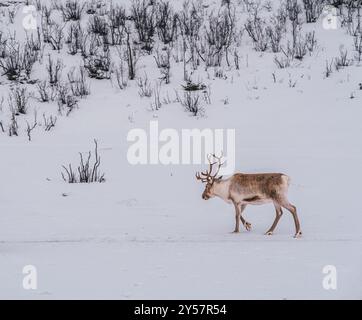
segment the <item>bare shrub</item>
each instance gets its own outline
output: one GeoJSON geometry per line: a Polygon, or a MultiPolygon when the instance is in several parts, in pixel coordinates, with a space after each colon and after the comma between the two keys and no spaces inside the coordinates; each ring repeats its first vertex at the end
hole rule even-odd
{"type": "Polygon", "coordinates": [[[159,110],[162,106],[162,104],[160,98],[160,86],[157,82],[153,90],[153,92],[154,100],[152,104],[151,102],[151,106],[152,110],[159,110]]]}
{"type": "Polygon", "coordinates": [[[31,74],[32,69],[34,64],[37,60],[37,54],[33,54],[36,52],[27,51],[27,50],[23,53],[25,53],[23,61],[23,68],[27,79],[29,79],[31,74]]]}
{"type": "Polygon", "coordinates": [[[5,100],[3,95],[0,100],[0,112],[3,112],[3,108],[4,102],[5,100]]]}
{"type": "Polygon", "coordinates": [[[183,95],[183,97],[178,97],[178,99],[186,111],[191,112],[194,116],[198,116],[203,114],[204,113],[204,109],[202,105],[201,106],[201,101],[200,94],[196,91],[185,91],[183,95]]]}
{"type": "Polygon", "coordinates": [[[67,117],[78,105],[78,101],[76,97],[70,93],[70,85],[66,83],[58,83],[56,87],[57,92],[58,110],[61,115],[64,109],[67,117]]]}
{"type": "Polygon", "coordinates": [[[6,47],[8,39],[5,36],[4,38],[4,34],[3,31],[0,31],[0,58],[5,58],[6,54],[6,47]]]}
{"type": "Polygon", "coordinates": [[[66,42],[68,45],[68,53],[72,55],[74,55],[78,53],[78,51],[81,51],[85,36],[82,28],[80,24],[81,23],[74,23],[70,25],[66,42]]]}
{"type": "Polygon", "coordinates": [[[315,31],[311,31],[313,32],[307,32],[305,36],[305,39],[308,51],[311,53],[312,52],[316,49],[317,43],[317,41],[315,37],[315,31]]]}
{"type": "Polygon", "coordinates": [[[81,18],[85,5],[85,3],[79,3],[82,1],[76,0],[67,0],[64,6],[63,3],[60,7],[64,21],[79,21],[81,18]]]}
{"type": "Polygon", "coordinates": [[[81,66],[82,67],[79,67],[78,71],[75,75],[75,68],[73,68],[69,71],[67,75],[71,91],[74,96],[83,98],[84,97],[90,94],[90,86],[88,82],[86,77],[85,68],[81,66]]]}
{"type": "Polygon", "coordinates": [[[331,75],[333,71],[332,72],[333,59],[329,62],[330,61],[326,60],[326,68],[324,74],[326,78],[330,77],[330,75],[331,75]]]}
{"type": "Polygon", "coordinates": [[[322,11],[324,6],[325,2],[324,0],[303,0],[304,7],[306,18],[306,22],[308,23],[312,23],[316,22],[322,11]]]}
{"type": "Polygon", "coordinates": [[[87,71],[90,78],[101,79],[110,79],[111,67],[111,62],[109,49],[105,51],[102,50],[102,53],[91,56],[84,58],[84,66],[87,71]]]}
{"type": "Polygon", "coordinates": [[[344,0],[340,5],[340,15],[342,19],[342,26],[346,27],[347,31],[350,35],[354,36],[362,32],[361,27],[362,4],[361,0],[344,0]]]}
{"type": "Polygon", "coordinates": [[[122,51],[122,49],[118,48],[118,52],[121,60],[124,59],[126,60],[128,68],[128,79],[130,80],[134,80],[136,76],[136,67],[138,59],[137,52],[136,48],[135,48],[133,42],[131,45],[131,32],[129,28],[126,28],[126,49],[122,51]]]}
{"type": "Polygon", "coordinates": [[[57,117],[54,117],[51,115],[48,117],[47,118],[45,114],[43,114],[43,126],[45,131],[48,132],[53,128],[55,127],[57,121],[57,117]]]}
{"type": "Polygon", "coordinates": [[[55,87],[57,100],[59,106],[65,105],[67,102],[67,97],[69,93],[69,86],[65,83],[58,82],[56,86],[55,87]]]}
{"type": "Polygon", "coordinates": [[[308,51],[307,46],[307,42],[300,36],[299,36],[296,41],[294,45],[293,52],[293,56],[295,59],[302,60],[307,53],[308,51]]]}
{"type": "Polygon", "coordinates": [[[234,53],[234,63],[236,70],[239,70],[240,68],[240,59],[238,51],[235,48],[234,53]]]}
{"type": "Polygon", "coordinates": [[[67,95],[66,100],[65,109],[66,107],[66,115],[69,116],[70,114],[74,109],[78,107],[78,101],[75,97],[71,95],[67,95]]]}
{"type": "Polygon", "coordinates": [[[21,76],[22,66],[22,59],[20,50],[20,46],[19,44],[17,45],[11,46],[7,48],[7,52],[5,57],[0,59],[0,67],[3,71],[3,75],[7,76],[8,80],[17,80],[21,76]]]}
{"type": "Polygon", "coordinates": [[[293,43],[291,47],[290,43],[289,41],[285,49],[282,48],[281,50],[288,59],[293,60],[291,59],[303,60],[307,53],[312,53],[315,49],[317,45],[317,42],[315,38],[315,32],[308,32],[304,35],[303,36],[301,32],[299,28],[295,35],[296,39],[293,39],[293,43]]]}
{"type": "Polygon", "coordinates": [[[334,61],[335,69],[338,71],[342,68],[350,66],[352,63],[352,59],[351,61],[348,57],[348,51],[341,48],[340,51],[340,56],[335,58],[334,61]]]}
{"type": "Polygon", "coordinates": [[[161,73],[161,77],[160,79],[161,81],[165,81],[166,85],[170,83],[170,74],[171,64],[170,60],[171,56],[171,48],[168,47],[166,48],[160,52],[159,51],[159,50],[156,51],[156,55],[154,57],[157,66],[161,73]]]}
{"type": "Polygon", "coordinates": [[[115,69],[115,74],[118,87],[122,90],[126,88],[128,84],[127,77],[125,74],[125,67],[123,61],[122,59],[118,67],[118,68],[115,69]]]}
{"type": "Polygon", "coordinates": [[[291,59],[288,55],[284,55],[279,57],[275,56],[274,58],[274,62],[277,66],[278,68],[282,69],[290,67],[291,63],[291,59]]]}
{"type": "Polygon", "coordinates": [[[139,89],[138,92],[140,97],[151,97],[152,95],[152,90],[151,85],[148,79],[147,74],[144,74],[146,75],[142,78],[143,77],[138,78],[137,84],[139,89]]]}
{"type": "Polygon", "coordinates": [[[61,60],[59,58],[55,63],[51,56],[49,53],[48,58],[48,63],[46,66],[46,68],[48,75],[49,82],[51,86],[57,85],[61,77],[61,71],[63,68],[63,64],[61,60]]]}
{"type": "Polygon", "coordinates": [[[41,8],[41,10],[37,10],[41,12],[42,27],[43,26],[48,26],[52,24],[51,16],[53,9],[53,8],[44,4],[41,8]]]}
{"type": "Polygon", "coordinates": [[[111,44],[114,45],[118,45],[122,44],[122,38],[123,40],[126,24],[126,20],[127,18],[125,9],[122,7],[117,5],[115,6],[112,4],[109,12],[107,13],[108,17],[109,24],[109,28],[111,39],[111,44]]]}
{"type": "Polygon", "coordinates": [[[49,44],[51,43],[50,39],[51,35],[51,29],[54,22],[52,20],[48,21],[47,21],[45,17],[42,16],[41,25],[41,27],[42,39],[44,43],[49,44]]]}
{"type": "Polygon", "coordinates": [[[98,3],[94,0],[90,0],[92,1],[87,1],[86,4],[86,13],[89,15],[94,15],[97,11],[97,7],[99,7],[99,1],[98,3]]]}
{"type": "Polygon", "coordinates": [[[16,15],[18,11],[18,6],[16,5],[12,5],[14,6],[8,6],[8,7],[7,11],[6,11],[8,15],[9,21],[11,24],[14,24],[14,22],[16,15]]]}
{"type": "Polygon", "coordinates": [[[37,11],[41,12],[39,11],[41,11],[43,7],[42,2],[41,0],[35,0],[35,4],[37,11]]]}
{"type": "Polygon", "coordinates": [[[25,87],[16,86],[15,88],[10,91],[8,98],[9,106],[11,111],[16,115],[23,114],[27,114],[28,102],[30,95],[25,87]]]}
{"type": "Polygon", "coordinates": [[[94,156],[94,160],[92,162],[92,152],[89,150],[87,159],[84,159],[82,153],[79,153],[80,157],[80,163],[75,171],[73,169],[71,163],[67,167],[63,165],[64,172],[61,173],[63,180],[69,183],[93,183],[97,182],[100,183],[105,182],[105,174],[100,172],[100,168],[101,159],[98,153],[98,145],[96,140],[94,140],[95,146],[94,156]]]}
{"type": "Polygon", "coordinates": [[[27,48],[32,51],[37,52],[42,50],[42,46],[41,35],[40,31],[38,28],[36,38],[33,33],[29,36],[30,35],[26,35],[26,43],[25,48],[27,48]]]}
{"type": "Polygon", "coordinates": [[[290,73],[289,75],[289,77],[288,84],[289,88],[295,88],[297,84],[297,80],[293,80],[291,77],[290,73]]]}
{"type": "Polygon", "coordinates": [[[32,136],[31,135],[32,131],[36,128],[38,124],[37,119],[37,114],[38,113],[34,112],[34,120],[32,124],[31,124],[27,121],[26,120],[27,125],[26,132],[27,132],[28,140],[30,141],[32,140],[32,136]]]}
{"type": "Polygon", "coordinates": [[[36,86],[38,94],[38,100],[41,102],[49,102],[49,101],[54,99],[53,94],[54,91],[52,87],[46,80],[44,80],[37,83],[36,86]]]}
{"type": "Polygon", "coordinates": [[[277,14],[273,15],[270,20],[270,25],[267,26],[266,31],[267,34],[269,38],[271,48],[274,53],[276,53],[280,52],[281,48],[280,44],[284,34],[285,34],[286,30],[286,13],[282,6],[277,10],[277,14]]]}
{"type": "Polygon", "coordinates": [[[29,78],[32,68],[38,57],[38,52],[31,47],[26,44],[24,48],[17,42],[13,39],[5,42],[2,55],[0,58],[0,67],[3,71],[2,74],[7,76],[8,80],[14,81],[18,80],[22,77],[25,78],[29,78]]]}
{"type": "Polygon", "coordinates": [[[210,105],[211,103],[211,90],[210,86],[208,86],[202,91],[203,95],[203,98],[206,104],[210,105]]]}
{"type": "Polygon", "coordinates": [[[91,34],[90,35],[86,35],[83,39],[80,50],[81,50],[81,54],[83,58],[87,58],[90,56],[95,56],[97,53],[99,48],[98,47],[98,42],[99,40],[97,35],[91,34]]]}
{"type": "Polygon", "coordinates": [[[19,128],[16,116],[17,115],[13,112],[12,111],[11,117],[11,121],[8,128],[8,134],[10,137],[13,136],[18,136],[18,130],[19,128]]]}
{"type": "Polygon", "coordinates": [[[260,51],[266,51],[268,47],[268,38],[267,27],[265,22],[259,15],[258,9],[255,9],[252,15],[248,18],[246,23],[245,23],[244,27],[250,37],[253,41],[255,50],[260,51]]]}
{"type": "Polygon", "coordinates": [[[229,49],[232,43],[236,26],[236,22],[235,9],[233,11],[229,6],[223,10],[219,11],[217,15],[210,14],[209,17],[205,32],[206,42],[207,46],[206,51],[206,66],[221,66],[221,61],[224,54],[225,54],[227,65],[230,66],[228,55],[229,49]]]}
{"type": "Polygon", "coordinates": [[[219,67],[215,67],[214,70],[214,77],[217,78],[223,79],[227,79],[227,77],[225,73],[225,70],[223,68],[219,67]]]}
{"type": "Polygon", "coordinates": [[[64,40],[64,29],[65,25],[61,26],[55,23],[50,26],[49,36],[48,39],[51,46],[53,50],[57,50],[58,52],[63,48],[64,40]]]}
{"type": "Polygon", "coordinates": [[[206,85],[200,82],[198,82],[196,83],[190,80],[186,82],[186,85],[182,85],[183,90],[188,91],[195,91],[204,90],[206,89],[206,85]]]}
{"type": "Polygon", "coordinates": [[[287,0],[286,4],[286,8],[288,13],[288,17],[291,23],[292,27],[293,48],[294,51],[296,45],[299,31],[301,23],[300,16],[303,10],[298,1],[299,0],[287,0]]]}
{"type": "Polygon", "coordinates": [[[161,1],[157,3],[155,15],[155,23],[157,31],[158,36],[164,44],[168,44],[173,41],[177,35],[177,23],[178,15],[174,11],[169,1],[161,1]]]}
{"type": "Polygon", "coordinates": [[[193,68],[195,71],[200,63],[200,59],[199,52],[198,48],[200,40],[200,31],[203,24],[203,13],[204,15],[203,7],[198,3],[186,1],[183,5],[183,10],[179,14],[179,18],[180,32],[182,37],[183,43],[182,48],[183,52],[184,72],[184,80],[188,79],[187,78],[186,65],[187,62],[186,57],[187,50],[190,57],[189,59],[191,62],[193,68]]]}
{"type": "Polygon", "coordinates": [[[107,37],[109,33],[109,26],[107,21],[105,17],[97,16],[99,15],[94,15],[89,19],[88,26],[88,30],[89,32],[102,37],[107,37]]]}
{"type": "Polygon", "coordinates": [[[151,52],[152,48],[153,37],[155,32],[155,10],[154,5],[150,4],[148,0],[132,0],[131,11],[132,17],[137,31],[139,42],[142,43],[142,49],[151,52]]]}
{"type": "Polygon", "coordinates": [[[361,62],[362,58],[362,33],[358,34],[357,33],[354,37],[354,47],[356,52],[355,57],[358,62],[361,62]]]}

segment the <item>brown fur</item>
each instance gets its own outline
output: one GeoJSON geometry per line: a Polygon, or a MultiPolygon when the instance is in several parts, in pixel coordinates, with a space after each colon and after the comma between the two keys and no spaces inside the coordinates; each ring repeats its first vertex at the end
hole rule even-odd
{"type": "Polygon", "coordinates": [[[273,173],[251,174],[243,174],[239,173],[233,175],[230,190],[231,194],[234,192],[240,194],[244,194],[249,196],[243,200],[245,201],[252,202],[263,199],[268,199],[277,200],[281,198],[283,193],[284,189],[288,187],[283,180],[282,177],[287,177],[280,173],[273,173]]]}
{"type": "Polygon", "coordinates": [[[289,177],[281,173],[272,173],[246,174],[238,173],[227,179],[214,178],[207,181],[204,193],[202,194],[203,199],[207,200],[212,197],[217,196],[228,202],[233,202],[235,209],[235,228],[234,232],[239,232],[239,222],[241,221],[247,230],[251,230],[251,224],[243,219],[242,212],[248,204],[252,204],[259,205],[267,203],[273,203],[276,211],[276,216],[273,224],[265,234],[271,235],[276,227],[283,213],[282,207],[290,211],[293,216],[296,230],[295,237],[301,236],[301,232],[296,207],[289,203],[287,196],[289,181],[289,177]]]}

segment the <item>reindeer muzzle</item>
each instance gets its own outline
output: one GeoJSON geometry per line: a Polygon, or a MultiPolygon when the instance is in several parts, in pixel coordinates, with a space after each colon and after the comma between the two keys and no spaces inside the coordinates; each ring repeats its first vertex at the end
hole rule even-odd
{"type": "Polygon", "coordinates": [[[202,199],[207,200],[210,198],[209,196],[203,193],[202,195],[202,199]]]}

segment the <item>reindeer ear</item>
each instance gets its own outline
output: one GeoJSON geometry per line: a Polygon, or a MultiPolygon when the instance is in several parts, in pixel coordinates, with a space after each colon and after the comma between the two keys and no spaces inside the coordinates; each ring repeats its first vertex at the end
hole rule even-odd
{"type": "Polygon", "coordinates": [[[221,176],[216,179],[219,180],[220,180],[224,177],[222,176],[221,176]]]}

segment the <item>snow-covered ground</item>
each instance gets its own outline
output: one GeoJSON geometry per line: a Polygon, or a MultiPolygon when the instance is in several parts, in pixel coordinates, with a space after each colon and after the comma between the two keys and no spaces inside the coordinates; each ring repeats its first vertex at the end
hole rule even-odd
{"type": "MultiPolygon", "coordinates": [[[[126,90],[120,90],[108,80],[90,80],[91,92],[68,117],[57,115],[56,103],[43,104],[34,99],[29,102],[31,109],[58,116],[57,124],[49,133],[38,127],[32,133],[32,141],[28,142],[25,119],[32,121],[32,112],[20,117],[18,138],[0,132],[0,298],[43,299],[71,298],[154,299],[270,299],[362,299],[362,207],[359,201],[362,177],[361,118],[362,114],[361,67],[357,62],[324,78],[325,60],[338,56],[341,44],[352,54],[353,39],[343,28],[324,30],[320,20],[309,27],[316,31],[318,49],[290,68],[278,69],[273,61],[275,53],[254,51],[247,33],[243,35],[244,44],[240,49],[240,70],[225,71],[227,79],[213,78],[213,67],[207,71],[199,70],[199,76],[210,87],[212,104],[205,106],[205,115],[194,118],[176,102],[165,104],[157,111],[149,109],[152,98],[140,98],[136,81],[130,81],[126,90]],[[248,206],[244,214],[253,227],[251,233],[243,229],[240,234],[230,234],[234,227],[234,208],[218,199],[201,200],[203,188],[193,175],[202,167],[194,165],[130,165],[127,159],[127,134],[133,127],[148,130],[151,120],[157,120],[161,129],[223,128],[236,130],[236,170],[242,172],[284,172],[292,178],[289,194],[290,201],[297,206],[303,232],[303,238],[293,239],[294,223],[291,215],[286,211],[273,237],[263,235],[273,222],[275,213],[272,205],[248,206]],[[78,162],[78,153],[93,150],[93,138],[98,140],[106,182],[91,184],[67,184],[61,177],[61,165],[78,162]],[[23,288],[23,268],[32,264],[37,270],[38,289],[29,291],[23,288]],[[337,271],[337,290],[323,289],[323,267],[333,264],[337,271]]],[[[174,97],[174,89],[181,89],[183,65],[174,63],[171,70],[171,84],[161,86],[161,95],[174,97]]],[[[159,76],[152,55],[140,58],[138,74],[142,76],[145,70],[152,81],[159,76]]],[[[3,75],[1,79],[0,94],[6,98],[0,114],[0,121],[9,122],[6,103],[10,82],[3,75]]],[[[52,51],[55,57],[62,57],[67,67],[79,64],[82,58],[52,51]]],[[[44,64],[32,72],[33,78],[45,79],[44,64]]]]}

